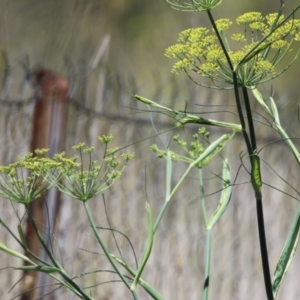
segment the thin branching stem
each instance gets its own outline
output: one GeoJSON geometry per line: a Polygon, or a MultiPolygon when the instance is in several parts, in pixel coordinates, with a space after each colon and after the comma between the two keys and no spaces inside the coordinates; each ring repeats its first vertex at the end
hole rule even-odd
{"type": "Polygon", "coordinates": [[[98,231],[93,218],[91,212],[87,203],[87,201],[84,201],[83,204],[90,224],[92,228],[96,238],[105,254],[114,269],[126,286],[132,293],[135,300],[139,300],[139,298],[136,292],[135,291],[131,291],[129,282],[127,280],[121,272],[116,264],[107,248],[102,239],[98,231]]]}
{"type": "Polygon", "coordinates": [[[50,251],[43,239],[38,229],[34,220],[28,207],[28,205],[26,205],[26,210],[28,214],[31,224],[43,248],[52,262],[55,267],[60,270],[59,274],[61,275],[74,290],[73,290],[76,294],[81,296],[83,299],[88,300],[92,300],[94,299],[87,294],[86,294],[84,290],[79,287],[65,272],[61,265],[59,264],[50,251]]]}

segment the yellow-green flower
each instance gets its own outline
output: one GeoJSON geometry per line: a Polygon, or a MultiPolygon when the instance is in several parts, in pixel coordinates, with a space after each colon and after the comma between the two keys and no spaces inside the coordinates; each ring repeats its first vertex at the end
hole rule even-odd
{"type": "Polygon", "coordinates": [[[263,18],[260,12],[248,12],[240,16],[236,19],[237,24],[244,24],[249,23],[258,22],[263,20],[263,18]]]}
{"type": "Polygon", "coordinates": [[[50,182],[58,188],[62,192],[74,198],[84,202],[90,199],[98,194],[103,192],[111,186],[121,175],[126,163],[134,157],[134,153],[128,154],[122,154],[121,157],[125,162],[121,168],[116,154],[119,149],[118,147],[107,149],[107,144],[113,139],[112,135],[106,136],[104,135],[98,139],[105,144],[105,158],[101,163],[97,160],[92,160],[92,156],[94,149],[93,147],[87,147],[83,142],[72,148],[79,152],[79,156],[75,156],[71,158],[65,158],[64,154],[57,155],[53,158],[60,166],[56,168],[57,174],[54,176],[50,176],[50,182]],[[88,160],[84,159],[84,155],[88,155],[88,160]],[[65,181],[59,181],[55,178],[63,179],[65,181]],[[80,159],[79,163],[76,162],[80,159]]]}
{"type": "Polygon", "coordinates": [[[261,32],[265,30],[266,26],[263,22],[259,21],[257,21],[250,23],[249,26],[252,30],[256,30],[261,32]]]}
{"type": "Polygon", "coordinates": [[[294,36],[295,41],[300,41],[300,32],[298,32],[295,36],[295,38],[294,36]]]}
{"type": "Polygon", "coordinates": [[[200,68],[199,69],[198,73],[204,76],[209,77],[217,75],[220,68],[216,63],[207,62],[207,63],[202,64],[200,68]]]}
{"type": "MultiPolygon", "coordinates": [[[[0,194],[3,198],[26,205],[43,195],[51,186],[47,181],[48,175],[61,165],[54,160],[40,156],[35,156],[31,153],[28,153],[25,157],[21,157],[18,161],[7,166],[0,166],[0,194]]],[[[39,149],[34,152],[39,155],[44,155],[49,149],[39,149]]]]}
{"type": "Polygon", "coordinates": [[[269,26],[273,26],[276,20],[276,23],[279,23],[283,21],[284,19],[284,15],[280,15],[279,17],[278,13],[271,13],[266,16],[267,23],[269,26]]]}
{"type": "Polygon", "coordinates": [[[283,40],[276,40],[278,41],[274,41],[271,46],[271,48],[277,50],[281,49],[286,50],[288,49],[290,45],[287,41],[283,40]]]}
{"type": "Polygon", "coordinates": [[[101,162],[92,159],[94,147],[87,147],[84,142],[74,146],[73,149],[79,152],[79,156],[75,156],[67,158],[64,152],[56,154],[52,159],[43,156],[48,152],[48,149],[39,149],[35,150],[36,157],[32,153],[28,153],[25,157],[21,157],[18,161],[7,166],[0,166],[0,196],[13,201],[27,205],[32,201],[40,197],[49,189],[55,186],[64,193],[74,198],[82,201],[86,201],[96,195],[106,190],[113,184],[116,179],[120,177],[124,168],[128,161],[134,157],[134,153],[124,153],[119,156],[124,160],[123,167],[120,168],[120,163],[117,159],[117,155],[118,147],[107,149],[107,144],[113,138],[112,135],[99,137],[100,141],[105,144],[105,159],[101,162]],[[84,155],[88,155],[88,159],[84,159],[84,155]],[[61,179],[65,180],[63,183],[61,179]]]}
{"type": "MultiPolygon", "coordinates": [[[[292,41],[300,41],[300,20],[296,19],[288,20],[284,20],[284,15],[270,14],[264,17],[260,12],[249,12],[239,16],[236,20],[237,24],[242,26],[241,32],[236,32],[231,35],[231,40],[228,40],[225,33],[233,23],[228,19],[221,19],[216,21],[215,24],[219,34],[215,33],[214,30],[203,27],[185,30],[179,34],[179,43],[166,49],[166,56],[177,59],[179,60],[173,65],[172,72],[177,74],[181,72],[195,72],[212,80],[213,88],[230,88],[234,82],[239,86],[250,87],[256,86],[273,78],[282,73],[281,71],[276,73],[274,68],[291,47],[292,41]],[[237,81],[232,80],[235,72],[237,81]]],[[[196,82],[201,85],[202,83],[198,81],[196,82]]]]}
{"type": "Polygon", "coordinates": [[[234,34],[230,37],[234,40],[240,42],[245,42],[246,40],[246,38],[244,34],[234,34]]]}
{"type": "Polygon", "coordinates": [[[194,68],[194,63],[193,61],[186,58],[182,59],[182,60],[175,63],[171,71],[173,73],[178,74],[183,71],[187,71],[192,70],[193,66],[194,68]]]}
{"type": "Polygon", "coordinates": [[[259,61],[255,64],[254,69],[255,73],[259,75],[271,74],[273,71],[274,73],[274,68],[273,64],[267,61],[259,61]]]}
{"type": "Polygon", "coordinates": [[[220,19],[215,22],[218,30],[220,31],[224,31],[228,30],[231,25],[232,25],[232,21],[229,20],[231,19],[220,19]]]}
{"type": "Polygon", "coordinates": [[[215,45],[214,45],[207,48],[207,53],[206,58],[207,62],[215,62],[220,61],[224,62],[226,61],[225,56],[221,48],[215,45]]]}

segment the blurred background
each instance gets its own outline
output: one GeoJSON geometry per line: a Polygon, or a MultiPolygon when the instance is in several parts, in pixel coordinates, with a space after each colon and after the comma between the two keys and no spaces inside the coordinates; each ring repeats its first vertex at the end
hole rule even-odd
{"type": "MultiPolygon", "coordinates": [[[[42,67],[50,69],[69,78],[71,85],[68,106],[67,132],[64,146],[68,155],[74,155],[71,146],[81,141],[96,147],[98,158],[103,154],[96,136],[112,133],[115,137],[112,146],[125,147],[124,151],[136,152],[136,157],[127,168],[122,179],[105,193],[106,213],[102,195],[90,201],[98,226],[108,227],[108,223],[128,236],[139,260],[146,240],[147,232],[145,205],[146,199],[156,215],[164,202],[165,176],[165,161],[157,159],[149,150],[150,144],[157,143],[162,148],[170,142],[173,134],[178,133],[188,138],[199,129],[196,125],[186,126],[185,130],[169,131],[158,138],[155,134],[173,128],[172,120],[160,114],[153,114],[154,129],[146,107],[136,102],[132,96],[136,93],[176,109],[184,109],[187,101],[187,110],[203,114],[207,117],[230,122],[237,122],[232,91],[211,91],[194,85],[184,74],[174,75],[169,72],[174,61],[164,57],[164,49],[177,42],[178,32],[191,27],[210,25],[205,13],[185,13],[173,10],[162,0],[147,1],[139,0],[39,1],[35,0],[11,1],[0,0],[0,48],[8,55],[0,61],[3,81],[0,101],[0,164],[8,164],[30,151],[33,128],[33,115],[36,98],[27,71],[42,67]]],[[[149,262],[142,276],[167,299],[201,299],[203,283],[205,232],[199,199],[200,191],[196,173],[191,173],[190,177],[175,196],[158,230],[149,262]]],[[[257,230],[255,204],[247,172],[242,170],[233,191],[233,196],[226,212],[213,231],[212,266],[210,299],[265,299],[257,230]]],[[[63,196],[58,217],[55,250],[63,262],[66,269],[74,276],[82,273],[98,271],[78,278],[78,283],[88,287],[95,299],[131,299],[131,295],[117,279],[115,275],[104,271],[111,269],[98,245],[94,241],[81,203],[63,196]]],[[[266,226],[272,274],[282,248],[298,202],[299,167],[280,137],[267,126],[257,123],[259,149],[265,147],[261,154],[265,161],[262,165],[263,170],[266,226]],[[286,179],[285,183],[277,174],[286,179]]],[[[299,129],[298,110],[299,95],[297,86],[300,63],[298,59],[284,75],[260,87],[261,92],[268,96],[272,89],[280,111],[283,125],[298,146],[299,129]]],[[[223,0],[222,4],[212,11],[215,18],[235,18],[244,12],[257,11],[267,14],[278,10],[280,1],[245,1],[223,0]]],[[[222,162],[221,157],[205,168],[208,208],[212,214],[218,203],[222,184],[215,174],[220,174],[222,162]]],[[[21,282],[10,290],[23,274],[11,269],[2,269],[0,277],[0,299],[20,299],[21,282]]],[[[298,268],[300,257],[297,252],[277,299],[300,299],[298,268]]],[[[223,153],[229,158],[233,181],[241,163],[240,154],[246,150],[241,136],[236,136],[234,141],[223,153]]],[[[23,209],[0,198],[1,218],[15,231],[23,209]]],[[[128,262],[134,264],[133,253],[127,241],[118,234],[118,242],[128,262]]],[[[19,266],[21,262],[1,253],[1,268],[19,266]]],[[[6,230],[0,227],[0,240],[12,248],[19,249],[6,230]]],[[[114,254],[118,254],[112,235],[107,231],[100,231],[114,254]]],[[[52,299],[77,299],[74,295],[63,290],[52,293],[52,299]]],[[[175,163],[173,183],[177,181],[187,166],[175,163]]],[[[207,127],[211,132],[211,142],[227,131],[207,127]]],[[[287,0],[285,4],[286,14],[298,4],[296,0],[287,0]]],[[[252,101],[257,120],[262,120],[261,109],[252,101]]],[[[292,54],[282,62],[282,67],[293,58],[292,54]]],[[[141,299],[151,299],[141,291],[141,299]]],[[[294,44],[294,55],[299,45],[294,44]]]]}

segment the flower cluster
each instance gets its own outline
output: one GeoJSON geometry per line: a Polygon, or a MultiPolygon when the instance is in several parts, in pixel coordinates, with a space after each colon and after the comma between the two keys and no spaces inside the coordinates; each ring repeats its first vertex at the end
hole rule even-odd
{"type": "MultiPolygon", "coordinates": [[[[200,128],[197,133],[192,135],[192,140],[188,143],[184,140],[180,139],[179,135],[174,135],[173,139],[177,144],[181,148],[183,149],[185,153],[184,155],[171,151],[171,159],[174,160],[186,162],[191,164],[199,158],[205,149],[203,145],[200,141],[200,137],[205,140],[208,141],[210,133],[204,128],[200,128]]],[[[167,154],[167,150],[160,150],[155,143],[150,147],[150,151],[157,152],[157,157],[161,158],[165,158],[167,154]]],[[[201,168],[209,161],[206,159],[200,161],[195,165],[197,168],[201,168]]]]}
{"type": "MultiPolygon", "coordinates": [[[[91,159],[94,151],[94,147],[87,147],[83,142],[73,147],[74,150],[78,151],[79,156],[75,156],[70,159],[64,157],[64,155],[58,155],[53,158],[60,163],[60,167],[57,168],[58,174],[57,178],[64,178],[65,182],[61,182],[53,178],[56,186],[60,191],[72,197],[81,201],[86,201],[109,188],[113,184],[116,179],[120,178],[123,169],[127,162],[133,158],[135,154],[121,154],[120,156],[124,161],[122,168],[118,169],[120,163],[117,158],[116,154],[119,149],[117,148],[105,149],[105,157],[101,164],[96,160],[91,159]],[[87,156],[87,163],[85,160],[85,156],[87,156]]],[[[103,136],[98,138],[106,147],[113,137],[111,136],[103,136]]]]}
{"type": "Polygon", "coordinates": [[[18,161],[7,166],[0,166],[0,196],[7,199],[20,203],[27,204],[40,197],[49,189],[54,186],[64,193],[74,198],[82,201],[86,201],[110,187],[116,179],[120,177],[123,169],[128,161],[134,157],[134,154],[121,154],[120,157],[124,162],[122,167],[118,168],[120,165],[116,153],[119,148],[107,149],[107,145],[113,136],[103,136],[98,139],[105,144],[105,148],[106,156],[101,164],[96,160],[92,160],[92,156],[94,149],[93,147],[87,147],[83,142],[73,147],[73,149],[79,152],[79,156],[66,157],[64,152],[55,155],[52,159],[45,156],[49,149],[37,149],[34,156],[31,152],[24,157],[20,158],[18,161]],[[85,157],[88,156],[87,163],[85,157]]]}
{"type": "Polygon", "coordinates": [[[25,204],[28,204],[32,201],[42,196],[47,191],[50,186],[47,180],[49,176],[58,165],[57,162],[44,156],[48,151],[48,149],[40,149],[35,151],[36,156],[29,152],[25,157],[20,158],[17,162],[4,166],[0,166],[0,196],[7,199],[25,204]]]}
{"type": "Polygon", "coordinates": [[[184,30],[179,35],[179,44],[173,45],[166,49],[165,55],[170,58],[175,58],[180,60],[172,67],[172,72],[176,73],[193,71],[212,80],[214,87],[221,88],[226,86],[226,84],[234,85],[233,72],[237,74],[237,82],[238,86],[253,87],[272,78],[282,73],[275,73],[275,67],[282,58],[290,49],[292,42],[300,40],[300,19],[285,20],[284,16],[276,13],[270,14],[264,17],[258,12],[250,12],[242,15],[236,19],[236,23],[244,28],[242,33],[234,33],[228,38],[226,33],[233,23],[228,19],[220,19],[215,22],[217,33],[206,28],[202,27],[184,30]],[[223,52],[222,44],[226,52],[223,52]],[[220,38],[221,44],[219,42],[218,37],[220,38]]]}

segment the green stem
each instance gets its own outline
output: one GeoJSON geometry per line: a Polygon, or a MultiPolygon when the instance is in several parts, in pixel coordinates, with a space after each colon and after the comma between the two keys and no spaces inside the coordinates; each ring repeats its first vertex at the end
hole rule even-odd
{"type": "Polygon", "coordinates": [[[248,94],[248,91],[246,87],[242,87],[243,94],[246,111],[248,123],[249,129],[250,137],[252,148],[252,149],[254,152],[257,148],[256,143],[256,139],[254,126],[251,109],[250,102],[248,94]]]}
{"type": "Polygon", "coordinates": [[[166,197],[164,204],[157,218],[153,228],[153,234],[155,233],[165,211],[172,197],[191,170],[194,166],[198,164],[201,160],[203,160],[212,153],[213,153],[218,146],[222,143],[230,138],[234,135],[234,133],[230,135],[224,135],[219,138],[209,145],[206,149],[196,160],[191,163],[187,169],[174,188],[166,197]]]}
{"type": "Polygon", "coordinates": [[[153,233],[154,235],[162,218],[169,203],[169,201],[165,201],[162,208],[161,209],[157,218],[154,225],[153,229],[153,233]]]}
{"type": "Polygon", "coordinates": [[[265,284],[266,293],[268,298],[268,300],[274,300],[273,295],[271,277],[270,272],[268,255],[266,239],[265,232],[264,221],[263,208],[262,199],[256,199],[257,209],[257,214],[258,226],[260,245],[261,254],[263,271],[265,284]]]}
{"type": "Polygon", "coordinates": [[[88,205],[87,202],[88,201],[85,201],[83,202],[86,213],[89,220],[89,222],[92,228],[96,238],[105,254],[111,264],[116,272],[119,276],[126,286],[132,293],[135,300],[138,300],[139,298],[135,291],[132,291],[129,283],[119,269],[115,262],[112,258],[111,255],[105,245],[101,238],[94,221],[88,205]]]}
{"type": "Polygon", "coordinates": [[[82,297],[87,300],[92,300],[94,299],[87,294],[67,275],[65,271],[62,267],[54,257],[44,241],[36,225],[29,209],[29,208],[28,204],[25,205],[26,211],[27,213],[32,226],[43,248],[55,267],[61,271],[57,272],[64,278],[73,289],[72,290],[78,295],[82,297]]]}
{"type": "Polygon", "coordinates": [[[235,71],[229,55],[224,43],[215,23],[212,15],[210,11],[208,9],[207,13],[211,23],[217,36],[218,40],[220,44],[229,66],[232,72],[234,90],[235,98],[239,117],[241,126],[242,126],[242,131],[247,148],[249,153],[253,152],[252,151],[252,150],[248,135],[246,131],[246,126],[244,118],[240,99],[238,87],[238,83],[236,71],[235,71]]]}
{"type": "Polygon", "coordinates": [[[259,103],[264,109],[271,118],[272,116],[273,122],[273,128],[278,132],[292,152],[292,153],[300,166],[300,154],[291,139],[287,134],[283,128],[282,128],[276,104],[273,98],[272,97],[268,98],[270,99],[270,108],[266,105],[264,97],[261,94],[257,89],[258,88],[254,88],[253,87],[252,92],[254,96],[259,103]]]}
{"type": "MultiPolygon", "coordinates": [[[[299,205],[296,213],[283,249],[281,255],[274,272],[273,279],[273,286],[272,286],[274,298],[276,298],[277,293],[280,285],[285,275],[293,257],[298,243],[299,235],[299,225],[300,207],[299,205]]],[[[267,113],[267,114],[273,118],[273,127],[281,136],[285,142],[292,152],[299,165],[300,163],[300,156],[299,152],[287,134],[281,126],[277,107],[275,102],[272,97],[268,98],[270,99],[269,106],[266,105],[265,100],[259,91],[255,87],[252,91],[254,95],[257,100],[267,113]]]]}
{"type": "Polygon", "coordinates": [[[207,10],[207,13],[210,21],[217,36],[217,37],[222,49],[228,63],[231,70],[234,71],[234,68],[230,58],[227,50],[225,46],[221,36],[218,30],[212,15],[210,11],[211,10],[207,10]]]}
{"type": "Polygon", "coordinates": [[[147,242],[142,258],[140,262],[133,282],[131,286],[131,291],[135,291],[140,278],[148,260],[150,256],[152,248],[153,242],[153,235],[154,237],[153,228],[153,219],[151,210],[149,205],[146,201],[146,205],[148,220],[148,235],[147,242]]]}
{"type": "Polygon", "coordinates": [[[199,182],[200,188],[201,202],[202,210],[205,226],[206,227],[208,226],[208,222],[206,206],[205,199],[204,189],[203,180],[202,168],[199,168],[199,182]]]}
{"type": "Polygon", "coordinates": [[[245,121],[242,109],[241,102],[239,94],[238,85],[237,75],[235,71],[234,70],[233,75],[234,90],[235,96],[236,104],[240,121],[242,127],[242,131],[243,135],[247,148],[251,160],[251,155],[253,151],[249,138],[248,134],[247,134],[245,121]]]}
{"type": "Polygon", "coordinates": [[[292,141],[291,140],[291,139],[287,134],[283,128],[282,128],[280,124],[276,124],[276,126],[275,128],[277,131],[281,136],[290,149],[291,149],[292,153],[299,164],[300,164],[300,154],[299,152],[292,141]]]}
{"type": "Polygon", "coordinates": [[[262,199],[261,188],[262,184],[260,172],[260,159],[258,155],[256,155],[256,148],[257,150],[255,131],[254,127],[252,114],[251,109],[247,88],[242,87],[248,123],[252,148],[249,154],[251,159],[251,181],[253,189],[255,193],[256,202],[257,218],[260,246],[261,255],[263,272],[264,276],[265,287],[268,300],[273,300],[272,282],[270,273],[268,253],[265,232],[264,219],[262,199]]]}
{"type": "Polygon", "coordinates": [[[266,293],[269,300],[273,300],[273,296],[270,272],[269,267],[267,247],[265,233],[263,211],[262,201],[260,189],[261,189],[261,182],[260,173],[259,158],[258,156],[254,159],[253,155],[256,148],[256,139],[251,110],[251,108],[247,91],[245,87],[243,87],[243,93],[247,116],[250,136],[250,140],[247,132],[240,99],[239,95],[237,75],[232,64],[228,53],[221,37],[218,31],[213,18],[209,10],[207,12],[221,46],[230,68],[232,70],[234,90],[236,103],[241,125],[242,127],[242,131],[249,155],[250,155],[251,167],[251,180],[254,191],[255,191],[257,207],[257,215],[259,236],[261,253],[264,277],[265,283],[266,293]],[[257,168],[253,168],[256,163],[257,168]],[[254,174],[255,170],[257,172],[254,174]]]}
{"type": "Polygon", "coordinates": [[[23,244],[18,238],[10,229],[2,219],[0,219],[0,223],[9,233],[23,249],[24,251],[28,252],[29,255],[37,261],[38,261],[46,265],[51,266],[47,262],[43,260],[36,255],[27,248],[27,245],[23,244]]]}
{"type": "MultiPolygon", "coordinates": [[[[165,300],[165,299],[158,291],[145,281],[141,278],[139,278],[139,285],[140,285],[146,290],[148,294],[152,296],[153,299],[158,300],[165,300]]],[[[136,272],[121,259],[116,257],[112,254],[111,256],[128,271],[131,275],[135,277],[136,276],[136,272]]]]}
{"type": "MultiPolygon", "coordinates": [[[[69,284],[65,282],[53,274],[46,271],[51,269],[51,267],[53,268],[51,271],[54,269],[50,264],[40,258],[28,249],[27,246],[20,241],[9,228],[1,218],[0,220],[0,224],[5,227],[14,238],[20,245],[23,249],[25,251],[27,251],[30,256],[36,259],[38,262],[43,264],[43,266],[37,264],[33,262],[29,259],[22,258],[32,265],[30,265],[19,267],[14,267],[14,269],[19,270],[30,270],[36,272],[44,272],[48,274],[48,276],[52,277],[52,278],[66,287],[69,288],[69,284]],[[46,267],[45,269],[44,271],[44,267],[46,267]]],[[[56,273],[60,274],[60,269],[56,269],[56,273]]],[[[75,293],[79,296],[80,296],[76,291],[75,293]]]]}
{"type": "Polygon", "coordinates": [[[160,211],[155,223],[153,227],[153,233],[154,235],[162,218],[169,203],[172,197],[179,187],[189,173],[192,168],[198,163],[199,159],[190,164],[183,176],[180,179],[170,194],[166,196],[166,199],[162,208],[160,211]]]}
{"type": "Polygon", "coordinates": [[[208,299],[209,291],[210,275],[210,271],[211,253],[211,230],[207,230],[206,233],[206,237],[205,256],[205,272],[204,277],[203,296],[203,300],[207,300],[208,299]]]}

